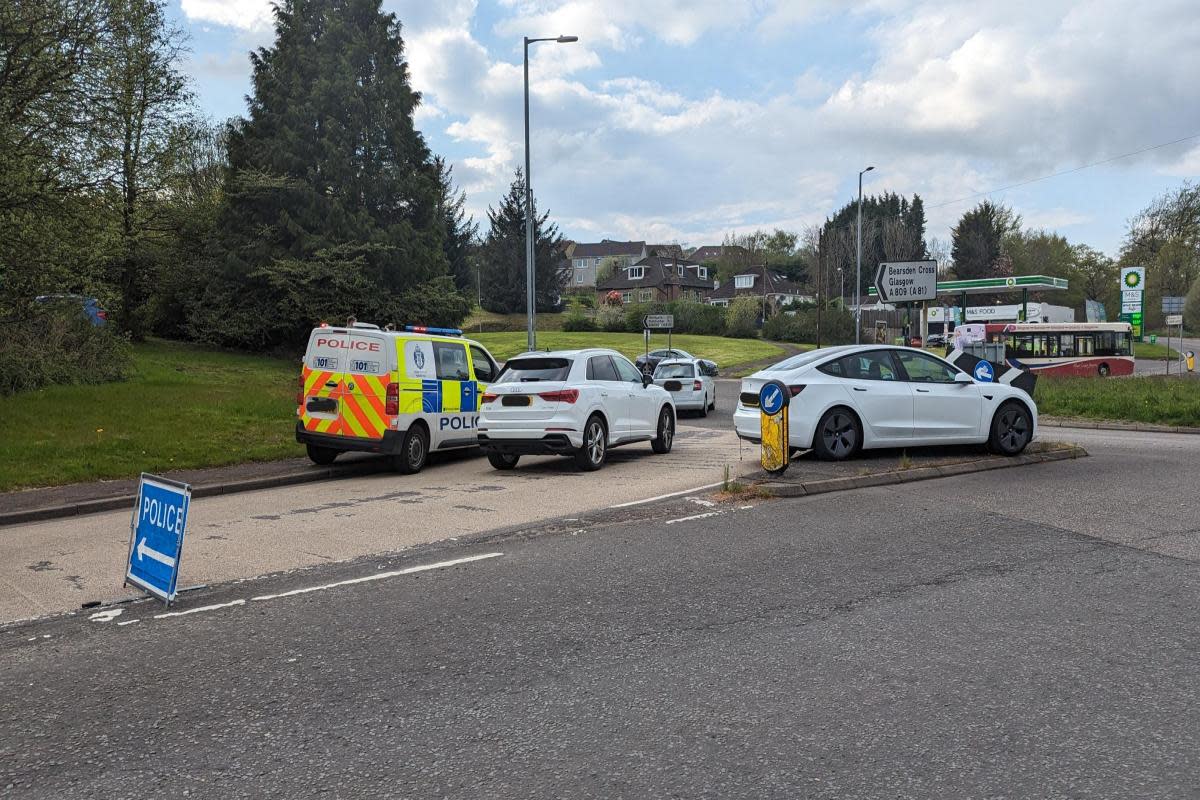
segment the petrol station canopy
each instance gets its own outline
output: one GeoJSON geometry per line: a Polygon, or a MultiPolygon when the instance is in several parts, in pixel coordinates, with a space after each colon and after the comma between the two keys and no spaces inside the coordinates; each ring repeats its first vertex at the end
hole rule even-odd
{"type": "MultiPolygon", "coordinates": [[[[1064,290],[1068,288],[1068,281],[1062,278],[1040,275],[1019,276],[948,281],[938,281],[936,285],[937,294],[959,298],[963,295],[990,294],[1003,293],[1021,290],[1026,293],[1032,291],[1064,290]]],[[[871,286],[868,290],[869,296],[877,296],[877,290],[871,286]]]]}

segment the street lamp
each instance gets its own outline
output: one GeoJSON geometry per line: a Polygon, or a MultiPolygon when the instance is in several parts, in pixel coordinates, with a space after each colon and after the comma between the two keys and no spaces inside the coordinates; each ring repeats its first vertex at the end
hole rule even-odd
{"type": "Polygon", "coordinates": [[[845,311],[844,290],[844,277],[843,268],[839,266],[838,270],[840,282],[840,304],[841,310],[845,311]]]}
{"type": "Polygon", "coordinates": [[[533,43],[549,41],[560,43],[572,43],[578,41],[578,37],[561,35],[557,37],[535,38],[524,37],[524,124],[525,146],[525,202],[526,224],[526,266],[527,288],[527,343],[528,351],[533,351],[536,346],[535,323],[535,310],[536,302],[533,229],[533,214],[530,171],[529,87],[529,46],[533,43]]]}
{"type": "Polygon", "coordinates": [[[861,239],[862,193],[862,178],[865,173],[873,170],[874,166],[869,166],[863,170],[859,172],[858,179],[857,241],[856,254],[857,263],[855,288],[856,296],[855,321],[855,343],[860,344],[861,328],[861,239]]]}

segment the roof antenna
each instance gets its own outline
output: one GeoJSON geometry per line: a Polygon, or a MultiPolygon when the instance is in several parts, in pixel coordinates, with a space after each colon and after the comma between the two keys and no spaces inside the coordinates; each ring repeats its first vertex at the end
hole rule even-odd
{"type": "Polygon", "coordinates": [[[347,321],[347,328],[354,328],[357,323],[357,320],[355,316],[350,316],[347,321]]]}

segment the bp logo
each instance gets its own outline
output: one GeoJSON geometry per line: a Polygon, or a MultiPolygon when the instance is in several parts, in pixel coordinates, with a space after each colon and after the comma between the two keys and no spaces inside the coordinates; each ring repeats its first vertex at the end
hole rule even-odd
{"type": "Polygon", "coordinates": [[[425,365],[425,355],[422,348],[418,347],[414,349],[413,356],[413,360],[415,365],[418,370],[423,370],[425,365]]]}
{"type": "Polygon", "coordinates": [[[1142,276],[1139,270],[1128,270],[1123,277],[1124,284],[1127,289],[1135,290],[1140,288],[1142,283],[1142,276]]]}
{"type": "Polygon", "coordinates": [[[1008,277],[1006,280],[1006,285],[1010,287],[1016,285],[1016,279],[1013,277],[1008,277]]]}

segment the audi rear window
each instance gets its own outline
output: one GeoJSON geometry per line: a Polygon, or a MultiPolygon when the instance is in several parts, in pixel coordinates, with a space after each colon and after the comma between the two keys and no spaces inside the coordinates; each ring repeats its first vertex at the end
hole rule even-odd
{"type": "Polygon", "coordinates": [[[571,360],[564,358],[536,357],[524,357],[508,361],[495,383],[549,382],[566,380],[571,368],[571,360]]]}

